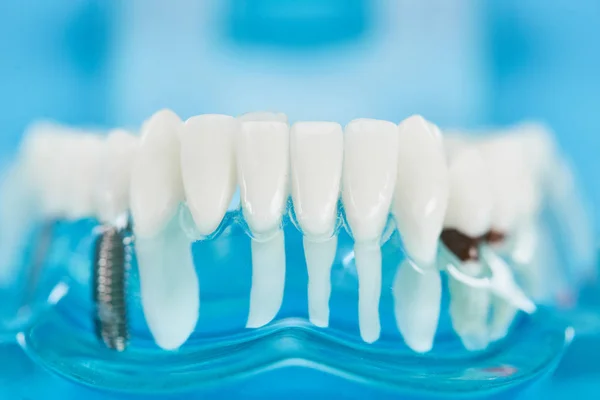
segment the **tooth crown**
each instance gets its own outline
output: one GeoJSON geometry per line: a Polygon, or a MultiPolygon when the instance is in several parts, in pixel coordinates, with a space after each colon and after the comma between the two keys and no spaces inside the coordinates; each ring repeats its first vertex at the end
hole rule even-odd
{"type": "Polygon", "coordinates": [[[326,238],[332,236],[337,217],[337,210],[343,163],[343,133],[340,125],[333,122],[300,122],[292,126],[290,144],[292,184],[292,195],[296,219],[305,234],[314,238],[326,238]]]}
{"type": "Polygon", "coordinates": [[[175,213],[179,204],[184,198],[184,193],[180,165],[180,150],[179,137],[182,126],[181,121],[177,115],[167,109],[155,114],[144,124],[140,147],[132,167],[130,200],[132,216],[135,222],[135,229],[137,234],[151,236],[161,230],[175,213]]]}
{"type": "Polygon", "coordinates": [[[398,161],[398,173],[393,210],[397,226],[409,256],[426,265],[432,264],[436,256],[438,239],[441,232],[447,206],[449,186],[448,181],[448,172],[442,139],[439,129],[419,116],[413,116],[400,123],[399,128],[398,161]]]}
{"type": "Polygon", "coordinates": [[[237,142],[237,171],[243,214],[252,231],[257,234],[268,234],[279,227],[285,207],[288,194],[289,144],[289,128],[287,124],[279,121],[246,121],[242,123],[237,142]]]}
{"type": "Polygon", "coordinates": [[[240,121],[230,116],[222,115],[201,115],[187,120],[181,135],[181,170],[187,203],[200,235],[209,235],[217,229],[227,210],[236,188],[235,135],[239,131],[240,121]]]}
{"type": "Polygon", "coordinates": [[[347,219],[350,225],[355,241],[375,241],[379,240],[387,220],[393,192],[396,184],[398,150],[398,141],[397,126],[391,122],[378,120],[364,119],[358,119],[350,122],[345,129],[344,145],[343,184],[342,197],[347,219]]]}

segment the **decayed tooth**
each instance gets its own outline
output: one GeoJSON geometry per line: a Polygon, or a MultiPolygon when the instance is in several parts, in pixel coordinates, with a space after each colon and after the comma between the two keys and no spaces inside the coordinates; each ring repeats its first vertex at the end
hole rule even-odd
{"type": "MultiPolygon", "coordinates": [[[[484,270],[479,258],[478,242],[480,237],[490,230],[493,199],[485,164],[479,152],[472,148],[467,148],[452,157],[449,168],[450,190],[445,228],[442,238],[447,248],[454,253],[460,262],[459,268],[462,273],[475,277],[480,275],[484,270]]],[[[470,350],[479,350],[485,348],[490,341],[488,329],[488,316],[491,297],[487,288],[472,287],[450,276],[449,280],[450,300],[450,313],[453,327],[465,347],[470,350]]]]}
{"type": "Polygon", "coordinates": [[[139,138],[124,130],[118,129],[110,132],[106,140],[104,147],[104,153],[101,158],[101,171],[99,175],[96,192],[96,210],[99,220],[103,223],[113,223],[125,214],[129,208],[130,183],[132,166],[135,158],[135,154],[139,144],[139,138]]]}
{"type": "Polygon", "coordinates": [[[282,113],[274,112],[264,112],[258,111],[260,112],[251,112],[240,115],[238,119],[243,122],[248,121],[276,121],[288,124],[288,119],[286,114],[282,113]]]}
{"type": "Polygon", "coordinates": [[[431,350],[439,318],[441,298],[441,278],[435,263],[439,238],[441,232],[448,199],[448,173],[441,134],[436,126],[418,116],[412,116],[399,124],[399,138],[398,175],[394,200],[393,210],[399,232],[402,237],[408,257],[398,268],[393,290],[397,326],[407,345],[416,352],[425,352],[431,350]]]}
{"type": "Polygon", "coordinates": [[[362,339],[369,344],[375,341],[380,337],[379,303],[381,288],[381,258],[380,239],[388,217],[397,175],[398,147],[398,133],[396,125],[387,121],[364,119],[358,119],[350,122],[345,128],[342,197],[347,219],[355,241],[354,249],[359,289],[359,326],[362,339]]]}
{"type": "Polygon", "coordinates": [[[330,275],[337,248],[337,237],[334,233],[337,217],[337,206],[339,195],[343,161],[343,133],[340,125],[333,122],[300,122],[293,125],[291,129],[290,147],[292,180],[292,196],[296,218],[304,234],[303,244],[308,272],[308,298],[309,318],[312,323],[320,327],[327,327],[329,323],[329,301],[331,290],[330,275]]]}
{"type": "Polygon", "coordinates": [[[267,324],[275,317],[281,306],[283,299],[286,266],[285,259],[284,236],[281,227],[281,219],[285,209],[288,194],[289,166],[289,126],[284,122],[273,120],[254,121],[256,120],[243,121],[237,140],[237,168],[241,202],[243,214],[253,235],[252,244],[252,285],[250,297],[250,307],[247,324],[248,328],[256,328],[267,324]]]}
{"type": "Polygon", "coordinates": [[[240,122],[231,116],[221,115],[200,115],[187,120],[181,136],[181,169],[187,204],[194,220],[199,234],[203,236],[208,236],[216,230],[224,217],[236,188],[235,135],[239,130],[240,122]]]}
{"type": "Polygon", "coordinates": [[[181,346],[193,331],[197,321],[199,312],[199,285],[190,249],[190,242],[178,223],[177,211],[184,198],[184,193],[180,170],[180,149],[179,134],[182,123],[172,111],[164,110],[155,114],[144,124],[143,135],[132,168],[130,195],[131,211],[133,219],[140,279],[142,305],[145,317],[151,332],[157,344],[164,349],[175,349],[181,346]]]}

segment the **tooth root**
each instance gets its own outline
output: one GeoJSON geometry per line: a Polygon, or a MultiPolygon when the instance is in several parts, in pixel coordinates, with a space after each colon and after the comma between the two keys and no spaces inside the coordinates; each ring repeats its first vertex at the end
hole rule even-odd
{"type": "Polygon", "coordinates": [[[304,249],[309,278],[308,290],[309,318],[312,323],[320,327],[327,327],[329,323],[329,300],[331,289],[330,274],[336,251],[337,237],[331,237],[337,221],[337,211],[343,163],[343,133],[340,125],[332,122],[301,122],[293,125],[290,134],[291,179],[292,197],[296,219],[304,235],[304,249]]]}
{"type": "Polygon", "coordinates": [[[374,244],[356,243],[354,248],[355,256],[355,261],[358,277],[358,294],[359,326],[361,338],[367,343],[373,343],[379,339],[381,330],[379,314],[379,304],[381,292],[381,282],[382,278],[381,263],[381,250],[378,244],[374,244]]]}
{"type": "Polygon", "coordinates": [[[439,319],[442,290],[440,273],[436,270],[430,270],[416,271],[409,261],[404,261],[399,267],[394,283],[393,290],[396,322],[398,329],[402,335],[407,346],[416,352],[425,353],[432,349],[439,319]]]}
{"type": "Polygon", "coordinates": [[[303,242],[306,261],[308,272],[308,301],[309,319],[311,323],[319,327],[324,328],[328,327],[329,323],[329,303],[331,291],[331,269],[335,258],[337,247],[337,235],[327,240],[319,242],[315,242],[305,236],[303,242]]]}
{"type": "Polygon", "coordinates": [[[188,338],[194,330],[198,319],[199,311],[199,285],[190,248],[190,241],[179,226],[177,216],[162,230],[153,237],[136,237],[136,251],[139,269],[142,305],[145,318],[156,343],[163,349],[172,350],[179,348],[188,338]]]}
{"type": "Polygon", "coordinates": [[[285,279],[285,252],[283,232],[280,227],[282,215],[285,209],[288,192],[289,145],[289,126],[285,123],[273,120],[249,121],[242,122],[237,141],[237,170],[240,189],[240,199],[245,220],[256,239],[252,239],[252,285],[250,297],[250,306],[247,327],[254,328],[267,324],[275,317],[282,303],[285,279]]]}
{"type": "Polygon", "coordinates": [[[267,324],[273,320],[277,314],[282,304],[285,284],[285,274],[286,266],[284,236],[283,231],[279,230],[273,237],[266,241],[258,241],[253,239],[251,243],[252,259],[252,286],[250,296],[250,308],[246,328],[258,328],[267,324]]]}
{"type": "Polygon", "coordinates": [[[509,329],[513,322],[517,314],[518,310],[503,299],[495,295],[492,300],[492,318],[490,324],[490,341],[496,341],[502,339],[508,334],[509,329]]]}
{"type": "Polygon", "coordinates": [[[377,340],[380,334],[380,326],[378,309],[381,290],[381,257],[380,240],[387,221],[395,185],[398,168],[398,133],[396,125],[387,121],[359,119],[351,121],[345,128],[343,172],[343,186],[342,197],[347,219],[355,241],[354,248],[359,290],[359,323],[362,337],[365,342],[371,343],[377,340]]]}
{"type": "MultiPolygon", "coordinates": [[[[486,348],[490,342],[490,338],[488,330],[488,321],[491,298],[489,291],[484,288],[477,288],[468,286],[458,281],[453,278],[449,278],[450,304],[450,314],[453,327],[460,338],[465,348],[472,351],[482,350],[486,348]]],[[[466,262],[460,267],[461,271],[470,271],[470,275],[476,276],[482,267],[478,262],[466,262]]]]}

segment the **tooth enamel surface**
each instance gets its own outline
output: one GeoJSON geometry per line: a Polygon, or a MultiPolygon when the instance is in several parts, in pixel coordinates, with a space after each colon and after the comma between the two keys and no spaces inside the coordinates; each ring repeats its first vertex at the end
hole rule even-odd
{"type": "Polygon", "coordinates": [[[416,271],[407,259],[399,267],[394,283],[393,290],[396,322],[398,329],[402,335],[406,344],[414,351],[424,353],[432,349],[435,335],[439,319],[442,287],[440,274],[437,270],[425,269],[416,271]]]}
{"type": "Polygon", "coordinates": [[[445,221],[445,227],[458,230],[469,237],[478,237],[490,231],[492,211],[494,202],[489,182],[489,177],[484,160],[475,148],[464,148],[453,155],[450,162],[449,171],[450,190],[445,221]]]}
{"type": "Polygon", "coordinates": [[[439,129],[434,129],[432,124],[419,116],[412,116],[403,121],[398,128],[398,173],[393,208],[394,217],[408,255],[421,266],[429,266],[435,261],[439,238],[442,228],[448,200],[448,171],[442,139],[439,129]]]}
{"type": "Polygon", "coordinates": [[[145,319],[157,345],[166,350],[173,350],[182,346],[194,330],[199,316],[199,285],[191,252],[189,240],[179,225],[177,215],[168,222],[166,227],[152,237],[136,237],[135,245],[139,269],[141,298],[145,319]]]}
{"type": "Polygon", "coordinates": [[[288,124],[288,119],[285,113],[269,112],[249,112],[238,116],[238,119],[243,122],[252,121],[258,122],[259,121],[274,121],[283,123],[288,124]]]}
{"type": "Polygon", "coordinates": [[[153,115],[144,125],[142,138],[132,168],[130,195],[131,211],[134,222],[135,244],[138,262],[143,310],[149,328],[157,344],[164,349],[172,350],[182,345],[193,331],[198,318],[199,308],[199,285],[191,254],[190,242],[179,224],[178,208],[184,197],[184,193],[180,170],[180,140],[181,122],[175,114],[166,109],[153,115]]]}
{"type": "Polygon", "coordinates": [[[390,205],[396,182],[398,151],[398,134],[396,125],[387,121],[360,119],[349,122],[345,129],[342,197],[347,219],[355,241],[355,262],[358,276],[359,292],[359,326],[363,340],[368,343],[376,341],[380,336],[379,303],[381,287],[381,260],[380,239],[388,218],[390,205]]]}
{"type": "Polygon", "coordinates": [[[174,215],[180,203],[184,198],[184,190],[181,176],[180,159],[180,143],[178,137],[182,128],[182,123],[178,116],[169,110],[163,110],[154,114],[149,120],[144,123],[140,146],[132,167],[130,195],[131,209],[136,235],[151,236],[159,232],[174,215]]]}
{"type": "Polygon", "coordinates": [[[198,230],[201,235],[207,236],[216,230],[224,217],[236,188],[235,137],[240,128],[240,122],[231,116],[221,115],[200,115],[187,120],[183,129],[181,137],[181,169],[187,204],[198,230]]]}
{"type": "Polygon", "coordinates": [[[128,212],[129,206],[130,180],[132,167],[136,151],[139,145],[139,138],[124,130],[118,129],[110,132],[104,145],[104,153],[102,154],[98,185],[96,191],[96,206],[98,218],[102,223],[114,223],[116,219],[128,212]]]}
{"type": "Polygon", "coordinates": [[[337,237],[332,237],[337,219],[337,210],[343,162],[343,133],[340,125],[333,122],[300,122],[292,125],[290,143],[292,196],[296,218],[304,234],[303,242],[309,280],[308,285],[308,298],[309,318],[312,323],[320,327],[327,327],[329,322],[329,301],[331,290],[330,275],[337,248],[337,237]]]}
{"type": "Polygon", "coordinates": [[[285,253],[283,232],[280,227],[282,215],[285,209],[288,193],[289,169],[289,126],[284,122],[270,120],[266,121],[243,121],[237,140],[237,169],[243,215],[250,229],[255,237],[252,241],[252,256],[253,268],[249,315],[246,327],[255,328],[267,324],[275,317],[282,303],[285,280],[285,253]]]}

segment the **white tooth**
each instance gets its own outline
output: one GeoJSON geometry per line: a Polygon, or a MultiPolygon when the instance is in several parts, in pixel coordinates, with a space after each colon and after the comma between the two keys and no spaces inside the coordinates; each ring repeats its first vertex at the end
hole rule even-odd
{"type": "Polygon", "coordinates": [[[337,206],[339,195],[343,161],[343,133],[340,125],[333,122],[300,122],[292,126],[290,144],[292,179],[292,196],[296,218],[304,234],[304,249],[308,272],[308,290],[309,318],[312,323],[320,327],[327,327],[329,322],[329,301],[331,289],[330,278],[331,268],[336,254],[337,236],[333,236],[337,218],[337,206]]]}
{"type": "MultiPolygon", "coordinates": [[[[463,283],[451,277],[448,282],[450,295],[450,314],[453,327],[466,349],[475,351],[485,349],[489,343],[490,339],[488,331],[488,320],[491,296],[486,288],[479,288],[467,286],[463,283]]],[[[479,262],[465,262],[461,267],[461,271],[466,274],[472,276],[479,276],[483,268],[479,262]]]]}
{"type": "Polygon", "coordinates": [[[129,201],[131,170],[135,158],[135,154],[139,145],[139,138],[124,130],[118,129],[109,133],[104,146],[104,153],[101,159],[101,171],[97,185],[96,194],[96,207],[99,220],[104,223],[113,223],[119,218],[125,214],[129,208],[129,201]]]}
{"type": "Polygon", "coordinates": [[[198,319],[199,311],[199,285],[190,248],[190,241],[179,226],[177,215],[168,222],[166,227],[157,234],[151,237],[136,236],[136,249],[139,268],[142,306],[147,324],[157,344],[163,349],[172,350],[179,348],[187,339],[194,330],[198,319]]]}
{"type": "Polygon", "coordinates": [[[239,130],[240,122],[233,117],[224,115],[200,115],[187,120],[181,136],[181,168],[187,203],[200,235],[207,236],[216,230],[224,217],[236,188],[235,149],[234,145],[235,135],[239,130]]]}
{"type": "Polygon", "coordinates": [[[381,258],[380,239],[388,218],[390,206],[396,182],[398,153],[398,135],[397,126],[390,122],[378,120],[358,119],[350,122],[345,128],[342,197],[347,219],[355,241],[354,249],[359,288],[359,326],[362,339],[369,344],[376,341],[380,336],[379,303],[381,287],[381,258]]]}
{"type": "Polygon", "coordinates": [[[199,308],[199,285],[190,250],[190,242],[178,223],[177,209],[184,197],[180,171],[180,145],[179,138],[181,122],[175,114],[166,109],[155,114],[144,126],[143,136],[133,164],[130,186],[131,211],[134,222],[134,228],[144,315],[157,344],[166,349],[174,349],[182,345],[193,331],[198,318],[199,308]]]}
{"type": "Polygon", "coordinates": [[[448,172],[442,139],[439,130],[433,129],[431,124],[419,116],[412,116],[403,121],[399,126],[398,163],[398,174],[393,209],[395,219],[406,250],[409,256],[422,267],[430,266],[435,261],[440,233],[441,233],[448,199],[448,172]]]}
{"type": "Polygon", "coordinates": [[[453,228],[470,237],[478,237],[488,232],[491,226],[492,211],[494,202],[489,182],[489,174],[481,154],[474,148],[466,148],[453,156],[450,163],[449,172],[450,189],[447,210],[444,225],[448,228],[453,228]]]}
{"type": "Polygon", "coordinates": [[[284,113],[270,112],[248,112],[237,117],[243,122],[250,121],[276,121],[288,124],[288,118],[284,113]]]}
{"type": "Polygon", "coordinates": [[[281,219],[285,209],[288,194],[289,142],[289,128],[287,124],[279,121],[244,121],[237,140],[237,169],[243,215],[254,237],[252,241],[252,260],[253,264],[252,287],[250,298],[250,310],[246,327],[256,328],[269,323],[276,315],[282,304],[285,280],[285,253],[283,233],[281,229],[281,219]]]}
{"type": "MultiPolygon", "coordinates": [[[[470,237],[479,237],[490,230],[493,203],[487,170],[481,155],[476,149],[467,146],[452,156],[449,169],[450,189],[446,216],[445,227],[455,229],[470,237]]],[[[488,290],[469,286],[449,277],[450,301],[450,313],[454,329],[461,339],[466,349],[473,350],[481,350],[489,344],[488,323],[488,316],[491,298],[488,290]]],[[[460,269],[463,273],[472,276],[478,276],[484,269],[479,262],[468,261],[461,264],[460,269]]]]}
{"type": "Polygon", "coordinates": [[[396,322],[398,329],[402,335],[406,344],[413,350],[420,353],[429,352],[432,348],[439,319],[442,287],[440,273],[436,270],[430,269],[416,270],[409,260],[405,260],[399,267],[394,283],[393,290],[396,322]]]}
{"type": "Polygon", "coordinates": [[[412,116],[403,121],[399,126],[398,163],[398,176],[394,198],[393,213],[408,256],[423,272],[418,274],[408,260],[399,266],[393,293],[395,301],[395,313],[397,326],[408,346],[418,352],[425,352],[431,349],[437,327],[442,293],[439,273],[435,265],[439,238],[442,228],[448,200],[448,172],[441,133],[437,127],[419,116],[412,116]]]}
{"type": "Polygon", "coordinates": [[[169,110],[161,110],[153,115],[144,125],[140,146],[132,167],[130,189],[131,214],[134,220],[136,235],[151,236],[159,232],[175,214],[180,203],[185,198],[180,169],[180,143],[178,137],[182,128],[182,123],[178,116],[169,110]]]}

